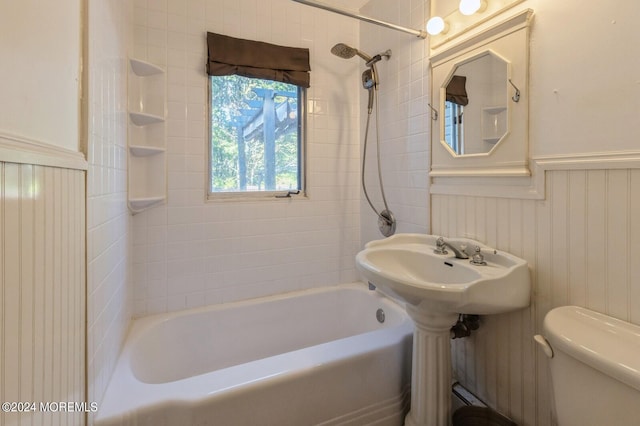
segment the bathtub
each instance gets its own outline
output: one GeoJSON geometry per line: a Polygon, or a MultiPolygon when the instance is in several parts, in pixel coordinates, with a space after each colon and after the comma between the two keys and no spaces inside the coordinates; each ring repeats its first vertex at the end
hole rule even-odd
{"type": "Polygon", "coordinates": [[[95,419],[96,426],[174,426],[207,425],[224,426],[245,425],[249,426],[360,425],[402,425],[410,400],[412,324],[402,307],[361,283],[354,283],[148,317],[134,321],[95,419]],[[376,314],[380,308],[385,314],[376,314]]]}

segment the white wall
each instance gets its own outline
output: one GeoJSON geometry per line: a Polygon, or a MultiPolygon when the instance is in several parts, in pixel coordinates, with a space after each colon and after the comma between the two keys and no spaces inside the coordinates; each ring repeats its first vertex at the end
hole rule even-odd
{"type": "Polygon", "coordinates": [[[101,401],[121,348],[132,314],[132,286],[130,280],[131,246],[129,229],[131,218],[127,208],[127,87],[128,51],[132,38],[132,6],[128,0],[118,0],[107,2],[100,0],[89,0],[88,5],[88,124],[89,138],[88,143],[87,202],[87,252],[88,268],[87,272],[88,374],[88,401],[101,401]]]}
{"type": "Polygon", "coordinates": [[[584,7],[584,3],[576,0],[557,2],[546,0],[528,0],[522,6],[532,8],[535,13],[531,43],[531,124],[532,156],[584,153],[606,151],[638,150],[637,136],[640,132],[640,46],[638,42],[637,19],[640,14],[640,7],[637,2],[629,1],[610,2],[600,8],[584,7]]]}
{"type": "MultiPolygon", "coordinates": [[[[397,222],[397,232],[427,232],[429,228],[429,210],[428,173],[430,161],[429,131],[429,64],[427,58],[427,44],[423,39],[370,24],[362,23],[360,29],[360,49],[372,55],[391,49],[392,57],[377,64],[379,76],[379,119],[381,164],[385,194],[389,208],[395,215],[397,222]]],[[[401,1],[371,0],[362,10],[363,14],[408,27],[423,28],[428,10],[428,1],[401,1]]],[[[366,182],[370,197],[378,211],[384,209],[378,181],[375,118],[375,114],[371,120],[366,162],[366,182]]],[[[361,243],[382,238],[377,226],[377,217],[361,194],[361,243]]],[[[361,125],[361,145],[363,141],[368,96],[357,77],[356,83],[360,97],[361,125]]],[[[360,72],[365,69],[364,62],[355,57],[351,62],[356,62],[360,72]]]]}
{"type": "Polygon", "coordinates": [[[30,0],[21,1],[1,0],[0,6],[0,50],[2,57],[0,64],[0,100],[0,133],[54,145],[73,151],[79,151],[79,82],[81,45],[80,0],[64,0],[53,2],[30,0]]]}
{"type": "Polygon", "coordinates": [[[194,1],[170,0],[166,1],[136,1],[135,6],[135,56],[167,68],[168,117],[167,121],[169,185],[168,203],[135,216],[133,220],[135,305],[136,315],[141,315],[225,302],[322,285],[333,285],[355,280],[354,257],[359,245],[359,143],[357,99],[358,64],[331,56],[330,49],[337,41],[358,45],[358,24],[352,20],[285,0],[232,2],[219,0],[194,1]],[[307,178],[308,200],[281,200],[254,202],[205,202],[207,133],[207,78],[204,72],[206,57],[206,31],[286,45],[311,48],[311,87],[308,91],[307,146],[307,178]]]}

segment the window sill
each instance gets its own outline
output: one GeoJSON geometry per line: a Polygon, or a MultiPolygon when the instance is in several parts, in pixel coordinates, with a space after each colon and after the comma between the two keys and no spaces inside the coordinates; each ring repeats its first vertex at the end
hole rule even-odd
{"type": "Polygon", "coordinates": [[[265,201],[272,201],[305,200],[309,199],[306,193],[301,190],[299,194],[290,194],[288,197],[286,191],[261,192],[229,192],[211,193],[207,195],[206,202],[242,202],[265,201]]]}

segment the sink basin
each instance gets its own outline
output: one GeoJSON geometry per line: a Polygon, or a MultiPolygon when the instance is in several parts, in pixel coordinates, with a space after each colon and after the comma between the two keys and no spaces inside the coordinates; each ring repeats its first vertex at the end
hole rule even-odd
{"type": "Polygon", "coordinates": [[[499,252],[476,241],[468,239],[445,239],[449,243],[457,247],[465,244],[470,255],[479,245],[487,265],[474,265],[467,259],[457,259],[451,251],[446,255],[435,254],[437,236],[422,234],[398,234],[388,238],[371,242],[366,245],[364,250],[358,253],[356,260],[358,270],[368,282],[418,308],[443,313],[484,314],[496,314],[524,308],[530,304],[530,279],[527,262],[506,252],[499,252]]]}

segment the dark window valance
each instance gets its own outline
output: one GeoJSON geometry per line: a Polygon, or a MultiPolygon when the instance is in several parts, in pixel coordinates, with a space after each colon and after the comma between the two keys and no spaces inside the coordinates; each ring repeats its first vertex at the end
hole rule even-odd
{"type": "Polygon", "coordinates": [[[465,106],[469,103],[468,96],[466,90],[466,77],[464,76],[454,75],[451,79],[447,85],[446,90],[446,100],[454,103],[460,105],[465,106]]]}
{"type": "Polygon", "coordinates": [[[246,77],[265,79],[288,83],[308,88],[310,80],[309,50],[305,48],[299,48],[280,46],[263,42],[240,39],[213,33],[207,33],[208,55],[207,73],[211,76],[239,75],[246,77]]]}

